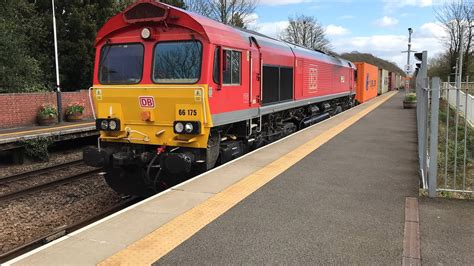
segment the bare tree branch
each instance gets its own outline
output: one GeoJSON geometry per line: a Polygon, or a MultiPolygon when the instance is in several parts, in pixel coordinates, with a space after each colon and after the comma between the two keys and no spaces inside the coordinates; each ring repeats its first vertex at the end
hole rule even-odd
{"type": "Polygon", "coordinates": [[[464,40],[464,54],[463,75],[467,75],[472,72],[473,54],[473,39],[474,29],[470,26],[474,26],[474,1],[470,0],[457,0],[446,3],[436,10],[435,11],[437,19],[443,26],[448,36],[444,41],[447,48],[447,56],[449,63],[450,69],[454,68],[456,64],[456,60],[458,59],[461,47],[461,40],[464,40]],[[462,30],[462,26],[464,26],[464,33],[462,30]]]}
{"type": "Polygon", "coordinates": [[[249,16],[254,12],[258,2],[258,0],[185,0],[188,10],[197,13],[228,25],[245,28],[249,22],[249,16]]]}
{"type": "Polygon", "coordinates": [[[329,41],[325,38],[325,30],[313,16],[299,15],[295,17],[289,17],[289,24],[288,26],[280,37],[281,39],[295,44],[304,46],[311,49],[327,52],[331,50],[329,41]]]}

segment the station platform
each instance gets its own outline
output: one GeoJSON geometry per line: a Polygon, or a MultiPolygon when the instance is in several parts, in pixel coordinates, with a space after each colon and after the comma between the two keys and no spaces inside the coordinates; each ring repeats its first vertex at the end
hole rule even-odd
{"type": "MultiPolygon", "coordinates": [[[[390,92],[368,102],[223,165],[134,205],[86,227],[12,260],[4,265],[96,265],[227,264],[420,264],[420,233],[417,224],[421,223],[422,233],[424,221],[420,221],[418,210],[418,185],[415,111],[402,109],[403,93],[390,92]]],[[[473,263],[471,255],[463,253],[461,262],[473,263]]],[[[427,222],[429,231],[436,232],[438,224],[427,222]]],[[[431,204],[423,204],[427,209],[421,215],[435,215],[429,210],[431,204]]],[[[474,204],[467,203],[459,207],[474,209],[474,204]]],[[[427,254],[441,247],[432,244],[427,254]]],[[[470,218],[466,214],[462,220],[468,222],[470,218]]],[[[473,243],[462,243],[471,248],[473,243]]],[[[473,241],[465,237],[464,241],[473,241]]]]}
{"type": "Polygon", "coordinates": [[[20,142],[40,137],[53,137],[53,141],[60,141],[83,137],[98,135],[98,131],[96,131],[95,123],[92,119],[87,121],[75,122],[63,122],[59,124],[51,126],[31,126],[7,129],[0,129],[0,151],[14,149],[21,146],[20,142]]]}

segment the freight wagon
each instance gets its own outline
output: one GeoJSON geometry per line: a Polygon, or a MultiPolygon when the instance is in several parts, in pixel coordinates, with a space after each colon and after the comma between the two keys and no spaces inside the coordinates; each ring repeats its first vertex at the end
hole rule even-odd
{"type": "Polygon", "coordinates": [[[404,85],[403,83],[404,79],[403,79],[402,75],[398,74],[397,73],[396,84],[397,89],[399,89],[403,87],[404,85]]]}
{"type": "Polygon", "coordinates": [[[378,92],[378,69],[376,66],[363,62],[355,62],[357,70],[357,81],[356,98],[356,102],[363,103],[377,96],[378,92]]]}
{"type": "Polygon", "coordinates": [[[388,71],[384,69],[380,69],[379,67],[379,82],[378,93],[379,95],[388,92],[389,88],[389,80],[388,71]]]}
{"type": "Polygon", "coordinates": [[[389,89],[388,87],[389,91],[397,90],[396,89],[398,88],[396,83],[397,81],[397,73],[393,72],[389,72],[389,85],[388,83],[389,89]]]}

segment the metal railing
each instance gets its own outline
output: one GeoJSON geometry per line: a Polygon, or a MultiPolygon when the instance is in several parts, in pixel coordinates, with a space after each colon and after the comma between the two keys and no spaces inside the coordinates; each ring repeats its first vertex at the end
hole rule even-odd
{"type": "Polygon", "coordinates": [[[474,82],[468,82],[468,77],[466,82],[462,82],[459,90],[456,88],[455,83],[444,82],[442,88],[442,98],[447,101],[452,108],[457,108],[459,112],[467,121],[471,127],[474,127],[474,82]]]}
{"type": "Polygon", "coordinates": [[[420,178],[421,176],[421,187],[428,190],[430,197],[436,197],[438,192],[474,193],[474,120],[472,114],[474,107],[474,84],[468,82],[462,83],[458,82],[459,88],[449,83],[441,83],[440,79],[436,77],[429,80],[427,73],[427,53],[423,51],[423,60],[416,77],[417,111],[418,147],[420,178]]]}
{"type": "Polygon", "coordinates": [[[441,104],[439,112],[441,113],[440,126],[440,133],[443,137],[439,139],[439,147],[440,161],[438,166],[441,170],[438,176],[438,191],[459,192],[474,192],[474,108],[474,85],[472,88],[470,83],[461,83],[460,89],[448,83],[443,84],[441,95],[441,104]]]}

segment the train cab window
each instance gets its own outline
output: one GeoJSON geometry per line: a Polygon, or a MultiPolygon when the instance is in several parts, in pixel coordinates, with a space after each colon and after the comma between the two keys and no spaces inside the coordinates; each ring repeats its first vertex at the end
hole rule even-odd
{"type": "Polygon", "coordinates": [[[227,50],[223,50],[223,84],[228,85],[240,85],[241,81],[241,74],[240,76],[241,70],[241,54],[243,54],[239,51],[227,50]]]}
{"type": "Polygon", "coordinates": [[[217,47],[215,50],[214,55],[213,72],[213,80],[216,84],[220,84],[220,79],[219,75],[220,67],[220,48],[217,47]]]}
{"type": "Polygon", "coordinates": [[[101,84],[136,84],[141,81],[143,69],[144,51],[143,45],[139,44],[116,44],[112,45],[106,45],[102,46],[99,67],[99,80],[101,84]]]}
{"type": "Polygon", "coordinates": [[[161,42],[155,45],[153,67],[153,81],[157,83],[190,84],[198,82],[200,77],[202,56],[202,44],[198,41],[161,42]]]}

